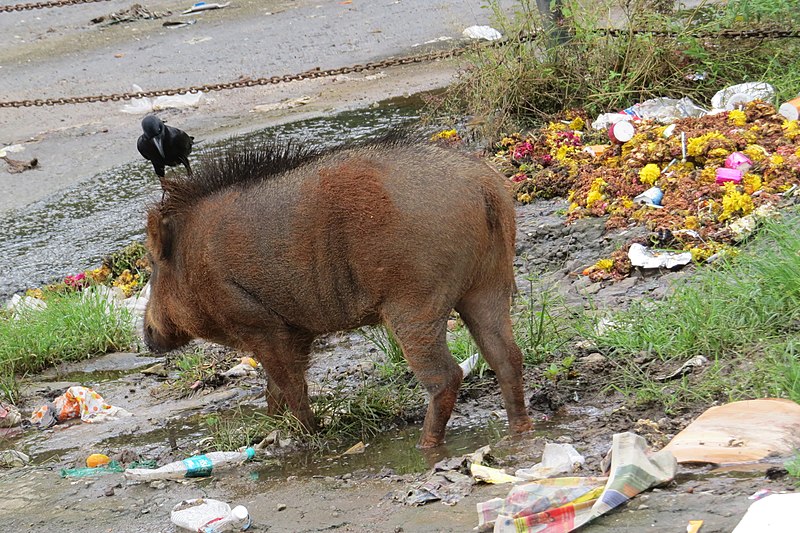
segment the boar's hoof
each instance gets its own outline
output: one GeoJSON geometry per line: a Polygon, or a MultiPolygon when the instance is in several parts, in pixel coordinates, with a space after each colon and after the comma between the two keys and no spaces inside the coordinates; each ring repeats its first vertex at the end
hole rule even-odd
{"type": "Polygon", "coordinates": [[[515,434],[520,434],[532,431],[534,428],[533,422],[529,419],[515,423],[510,426],[510,431],[515,434]]]}
{"type": "Polygon", "coordinates": [[[417,445],[417,448],[422,449],[428,449],[435,448],[444,444],[444,438],[425,437],[423,436],[417,445]]]}

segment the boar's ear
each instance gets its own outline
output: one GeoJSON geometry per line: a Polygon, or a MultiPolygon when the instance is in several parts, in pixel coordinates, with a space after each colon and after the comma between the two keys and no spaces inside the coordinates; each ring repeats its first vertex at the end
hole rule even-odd
{"type": "Polygon", "coordinates": [[[147,232],[150,250],[157,257],[163,260],[168,260],[172,257],[175,238],[176,224],[173,215],[166,215],[156,210],[151,210],[148,214],[147,232]]]}

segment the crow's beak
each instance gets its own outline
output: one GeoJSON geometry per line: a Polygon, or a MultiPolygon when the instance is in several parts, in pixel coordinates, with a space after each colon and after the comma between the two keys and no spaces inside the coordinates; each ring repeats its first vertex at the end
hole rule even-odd
{"type": "Polygon", "coordinates": [[[161,139],[160,136],[157,136],[152,139],[163,159],[164,156],[165,157],[161,139]]]}

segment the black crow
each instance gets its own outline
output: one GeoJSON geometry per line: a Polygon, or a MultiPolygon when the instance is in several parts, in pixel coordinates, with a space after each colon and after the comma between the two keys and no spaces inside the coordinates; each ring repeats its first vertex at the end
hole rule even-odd
{"type": "Polygon", "coordinates": [[[141,155],[152,162],[156,174],[163,178],[165,174],[165,166],[175,166],[182,163],[185,167],[189,176],[193,176],[188,158],[191,151],[194,138],[178,128],[165,125],[156,115],[146,115],[142,121],[143,134],[138,138],[137,147],[141,155]]]}

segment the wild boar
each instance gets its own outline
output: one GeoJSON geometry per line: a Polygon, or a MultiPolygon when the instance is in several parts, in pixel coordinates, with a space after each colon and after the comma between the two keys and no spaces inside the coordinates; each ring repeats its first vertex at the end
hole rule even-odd
{"type": "Polygon", "coordinates": [[[307,428],[315,428],[305,377],[313,339],[322,334],[382,323],[394,334],[409,365],[430,396],[419,445],[430,448],[442,444],[463,374],[449,351],[446,338],[448,316],[455,308],[472,334],[482,354],[497,376],[512,432],[522,432],[532,428],[524,403],[521,352],[513,339],[510,307],[515,285],[512,263],[515,251],[515,211],[503,177],[480,160],[452,150],[395,136],[357,145],[322,151],[310,150],[296,144],[275,141],[254,147],[234,142],[222,155],[207,157],[191,179],[173,177],[162,180],[164,198],[147,213],[147,244],[152,265],[151,296],[145,313],[145,341],[154,352],[175,349],[198,337],[251,352],[267,372],[268,411],[274,413],[287,407],[307,428]]]}

